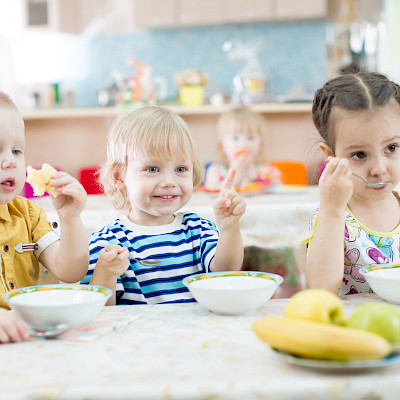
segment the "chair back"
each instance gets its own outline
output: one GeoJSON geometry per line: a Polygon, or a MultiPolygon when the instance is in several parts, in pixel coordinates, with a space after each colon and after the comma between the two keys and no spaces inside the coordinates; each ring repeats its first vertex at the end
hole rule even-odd
{"type": "Polygon", "coordinates": [[[270,164],[276,166],[281,172],[281,178],[283,184],[290,184],[307,185],[307,169],[305,164],[301,162],[296,161],[280,160],[270,162],[270,164]]]}

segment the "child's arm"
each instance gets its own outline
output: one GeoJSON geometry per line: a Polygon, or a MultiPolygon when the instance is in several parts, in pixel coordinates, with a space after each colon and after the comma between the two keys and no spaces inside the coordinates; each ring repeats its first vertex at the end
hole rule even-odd
{"type": "Polygon", "coordinates": [[[240,217],[244,214],[246,207],[244,200],[231,188],[234,180],[236,171],[231,169],[221,189],[219,196],[214,203],[214,210],[216,217],[217,226],[219,231],[219,237],[214,258],[210,266],[210,271],[236,270],[240,270],[243,263],[244,251],[239,222],[240,217]]]}
{"type": "Polygon", "coordinates": [[[3,308],[0,308],[0,343],[19,342],[28,339],[29,335],[26,324],[12,311],[7,310],[3,308]]]}
{"type": "Polygon", "coordinates": [[[344,212],[346,205],[351,198],[353,189],[351,177],[351,171],[348,165],[348,161],[344,159],[331,158],[324,171],[321,176],[319,184],[320,190],[320,210],[318,216],[315,232],[309,246],[305,269],[307,283],[309,288],[321,288],[329,290],[337,294],[340,289],[344,272],[344,231],[345,227],[344,212]]]}
{"type": "Polygon", "coordinates": [[[114,292],[105,305],[116,305],[116,287],[117,277],[122,275],[129,267],[129,259],[128,261],[129,252],[127,248],[116,245],[110,245],[100,250],[99,258],[94,269],[92,278],[90,284],[107,287],[114,292]]]}
{"type": "Polygon", "coordinates": [[[54,242],[43,251],[38,260],[59,279],[65,282],[76,282],[82,279],[87,272],[89,263],[88,258],[89,254],[88,247],[88,238],[79,214],[83,211],[86,201],[86,193],[82,185],[73,177],[65,172],[57,172],[52,178],[51,185],[55,187],[59,195],[53,199],[54,206],[59,216],[61,235],[60,241],[54,242]]]}

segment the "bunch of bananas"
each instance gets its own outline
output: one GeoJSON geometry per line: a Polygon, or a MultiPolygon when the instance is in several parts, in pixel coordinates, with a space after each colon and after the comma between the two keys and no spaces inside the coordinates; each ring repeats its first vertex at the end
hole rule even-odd
{"type": "Polygon", "coordinates": [[[284,316],[268,316],[256,321],[253,325],[253,329],[258,337],[269,344],[273,348],[306,358],[345,361],[378,359],[388,356],[393,350],[392,344],[383,336],[370,331],[352,328],[345,325],[344,312],[344,307],[339,297],[327,291],[316,289],[308,289],[294,295],[288,302],[284,311],[284,316]]]}

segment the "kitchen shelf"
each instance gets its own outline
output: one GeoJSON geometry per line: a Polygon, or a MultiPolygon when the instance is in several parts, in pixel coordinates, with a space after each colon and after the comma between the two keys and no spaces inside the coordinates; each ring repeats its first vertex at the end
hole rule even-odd
{"type": "MultiPolygon", "coordinates": [[[[80,108],[66,108],[58,107],[56,108],[39,109],[22,111],[23,120],[27,120],[61,119],[66,118],[99,118],[114,117],[120,113],[134,109],[136,107],[126,107],[122,108],[116,107],[80,108]]],[[[281,114],[290,113],[311,113],[311,103],[261,103],[251,105],[250,108],[257,112],[271,114],[277,113],[281,114]]],[[[238,106],[230,103],[218,106],[210,105],[205,105],[197,107],[187,107],[179,105],[164,105],[180,115],[206,115],[219,114],[238,106]]]]}

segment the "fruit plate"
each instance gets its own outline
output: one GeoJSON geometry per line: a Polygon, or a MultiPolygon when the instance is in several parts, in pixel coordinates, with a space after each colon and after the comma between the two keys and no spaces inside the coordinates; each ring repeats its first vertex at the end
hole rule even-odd
{"type": "Polygon", "coordinates": [[[374,360],[352,361],[339,361],[321,360],[302,358],[276,349],[272,349],[275,355],[282,360],[294,365],[299,366],[317,369],[330,370],[348,370],[367,369],[385,367],[393,364],[400,363],[400,352],[396,352],[384,358],[374,360]]]}

